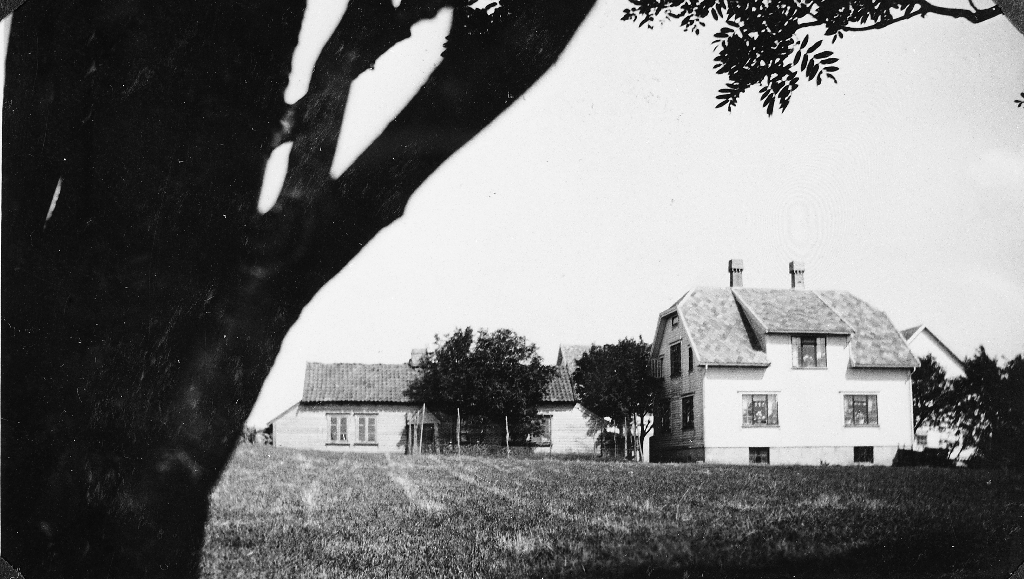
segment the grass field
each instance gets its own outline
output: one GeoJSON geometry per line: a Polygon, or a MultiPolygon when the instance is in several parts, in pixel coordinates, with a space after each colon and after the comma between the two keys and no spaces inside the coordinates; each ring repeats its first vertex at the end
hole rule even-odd
{"type": "Polygon", "coordinates": [[[675,577],[1008,577],[1024,559],[1024,476],[962,469],[669,465],[577,461],[421,456],[345,455],[241,445],[213,498],[203,563],[204,577],[623,577],[646,576],[675,577]]]}

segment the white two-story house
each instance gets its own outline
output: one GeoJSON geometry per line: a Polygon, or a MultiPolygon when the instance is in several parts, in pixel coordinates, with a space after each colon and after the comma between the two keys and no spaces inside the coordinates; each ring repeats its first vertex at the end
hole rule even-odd
{"type": "Polygon", "coordinates": [[[730,288],[696,287],[659,315],[652,351],[652,372],[664,380],[651,446],[651,458],[660,461],[703,461],[711,463],[838,464],[868,463],[890,465],[898,448],[910,448],[914,441],[911,372],[919,363],[885,313],[845,291],[813,291],[804,288],[802,263],[790,263],[791,289],[744,288],[742,282],[742,260],[729,261],[730,288]]]}

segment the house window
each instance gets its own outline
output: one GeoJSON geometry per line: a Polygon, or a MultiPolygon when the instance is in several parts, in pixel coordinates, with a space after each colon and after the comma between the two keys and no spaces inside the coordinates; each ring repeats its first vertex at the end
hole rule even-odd
{"type": "Polygon", "coordinates": [[[877,395],[844,395],[844,402],[845,409],[844,414],[844,420],[845,426],[878,426],[877,403],[877,395]]]}
{"type": "Polygon", "coordinates": [[[915,435],[916,442],[919,446],[923,446],[924,447],[928,445],[928,437],[925,433],[924,435],[915,435]]]}
{"type": "Polygon", "coordinates": [[[670,367],[672,377],[676,377],[681,375],[681,343],[675,343],[670,346],[670,367]]]}
{"type": "Polygon", "coordinates": [[[822,336],[793,336],[791,340],[792,342],[792,364],[794,368],[812,368],[814,367],[823,368],[827,367],[826,350],[826,337],[822,336]]]}
{"type": "Polygon", "coordinates": [[[681,411],[681,428],[685,430],[694,428],[694,405],[693,396],[686,396],[682,398],[681,411]]]}
{"type": "Polygon", "coordinates": [[[329,425],[328,444],[349,444],[348,421],[348,415],[338,414],[329,414],[328,419],[329,425]]]}
{"type": "Polygon", "coordinates": [[[770,451],[769,447],[749,447],[749,464],[770,464],[770,451]]]}
{"type": "Polygon", "coordinates": [[[677,328],[679,324],[679,319],[678,315],[673,315],[671,318],[671,324],[672,328],[677,328]]]}
{"type": "Polygon", "coordinates": [[[543,415],[537,417],[537,427],[536,431],[527,435],[527,443],[538,446],[551,446],[552,436],[552,416],[548,415],[543,415]]]}
{"type": "Polygon", "coordinates": [[[652,376],[656,378],[662,378],[663,374],[664,356],[658,356],[656,360],[652,364],[652,376]]]}
{"type": "Polygon", "coordinates": [[[874,463],[873,454],[873,446],[856,446],[854,449],[854,463],[874,463]]]}
{"type": "Polygon", "coordinates": [[[357,426],[357,433],[356,444],[377,444],[376,415],[357,415],[355,418],[357,426]]]}
{"type": "Polygon", "coordinates": [[[691,374],[694,370],[695,365],[694,362],[694,352],[692,347],[688,347],[688,357],[689,361],[688,366],[688,370],[691,374]]]}
{"type": "Polygon", "coordinates": [[[671,402],[666,399],[658,400],[658,404],[656,410],[656,433],[659,435],[668,435],[671,431],[671,402]]]}
{"type": "Polygon", "coordinates": [[[743,406],[743,426],[778,426],[777,401],[777,395],[773,394],[746,394],[742,396],[743,406]]]}

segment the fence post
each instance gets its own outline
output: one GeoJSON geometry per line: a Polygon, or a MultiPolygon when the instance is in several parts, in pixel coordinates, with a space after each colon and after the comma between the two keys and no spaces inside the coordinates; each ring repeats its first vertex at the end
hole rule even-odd
{"type": "Polygon", "coordinates": [[[510,455],[510,447],[509,443],[510,439],[509,427],[507,415],[505,416],[506,438],[506,454],[508,458],[510,455]]]}
{"type": "Polygon", "coordinates": [[[459,455],[461,455],[461,417],[460,408],[457,408],[457,418],[456,431],[457,453],[459,455]]]}
{"type": "Polygon", "coordinates": [[[423,428],[425,417],[426,406],[424,404],[421,411],[419,428],[418,447],[419,445],[418,452],[420,454],[422,454],[423,432],[423,428]]]}

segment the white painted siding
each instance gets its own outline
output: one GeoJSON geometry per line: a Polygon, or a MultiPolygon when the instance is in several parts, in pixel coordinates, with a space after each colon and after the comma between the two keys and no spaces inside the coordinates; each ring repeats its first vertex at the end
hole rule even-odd
{"type": "MultiPolygon", "coordinates": [[[[418,411],[420,407],[413,405],[379,404],[323,404],[312,406],[300,405],[274,421],[274,445],[282,447],[312,449],[339,452],[405,452],[405,437],[406,415],[418,411]],[[355,444],[355,425],[353,420],[349,420],[349,439],[353,444],[342,445],[329,443],[329,428],[328,415],[333,413],[376,414],[377,444],[355,444]]],[[[425,423],[437,423],[436,418],[428,411],[425,418],[425,423]]]]}
{"type": "MultiPolygon", "coordinates": [[[[418,411],[420,407],[413,405],[379,404],[324,404],[315,406],[298,405],[274,421],[274,446],[345,452],[405,452],[406,439],[405,435],[406,415],[418,411]],[[348,414],[376,414],[377,444],[330,444],[328,415],[337,413],[348,414]]],[[[597,438],[601,431],[602,419],[578,404],[567,403],[563,404],[542,404],[538,409],[538,414],[552,416],[552,445],[548,447],[538,447],[535,452],[558,454],[592,454],[598,451],[597,438]]],[[[428,410],[424,423],[437,425],[437,436],[450,436],[450,432],[442,430],[439,420],[428,410]]],[[[349,419],[349,441],[355,441],[355,422],[349,419]]]]}
{"type": "Polygon", "coordinates": [[[912,401],[909,369],[850,369],[848,338],[831,336],[827,340],[827,368],[792,368],[790,335],[767,335],[766,350],[771,364],[767,369],[711,367],[704,381],[704,438],[707,462],[748,462],[748,447],[771,447],[772,463],[783,464],[853,463],[853,446],[875,446],[875,464],[890,464],[897,447],[910,447],[913,443],[912,401]],[[742,426],[742,396],[746,393],[772,393],[778,397],[778,426],[742,426]],[[855,427],[844,425],[844,397],[847,393],[877,395],[878,425],[855,427]]]}
{"type": "Polygon", "coordinates": [[[547,415],[552,417],[552,443],[550,447],[538,447],[534,453],[567,454],[593,454],[599,451],[597,444],[597,438],[601,431],[603,419],[589,411],[579,404],[543,404],[538,407],[538,415],[547,415]]]}
{"type": "Polygon", "coordinates": [[[922,359],[928,355],[932,355],[938,364],[944,371],[948,379],[952,379],[964,376],[961,362],[949,353],[947,349],[938,343],[932,336],[928,330],[922,330],[907,343],[915,356],[922,359]]]}

